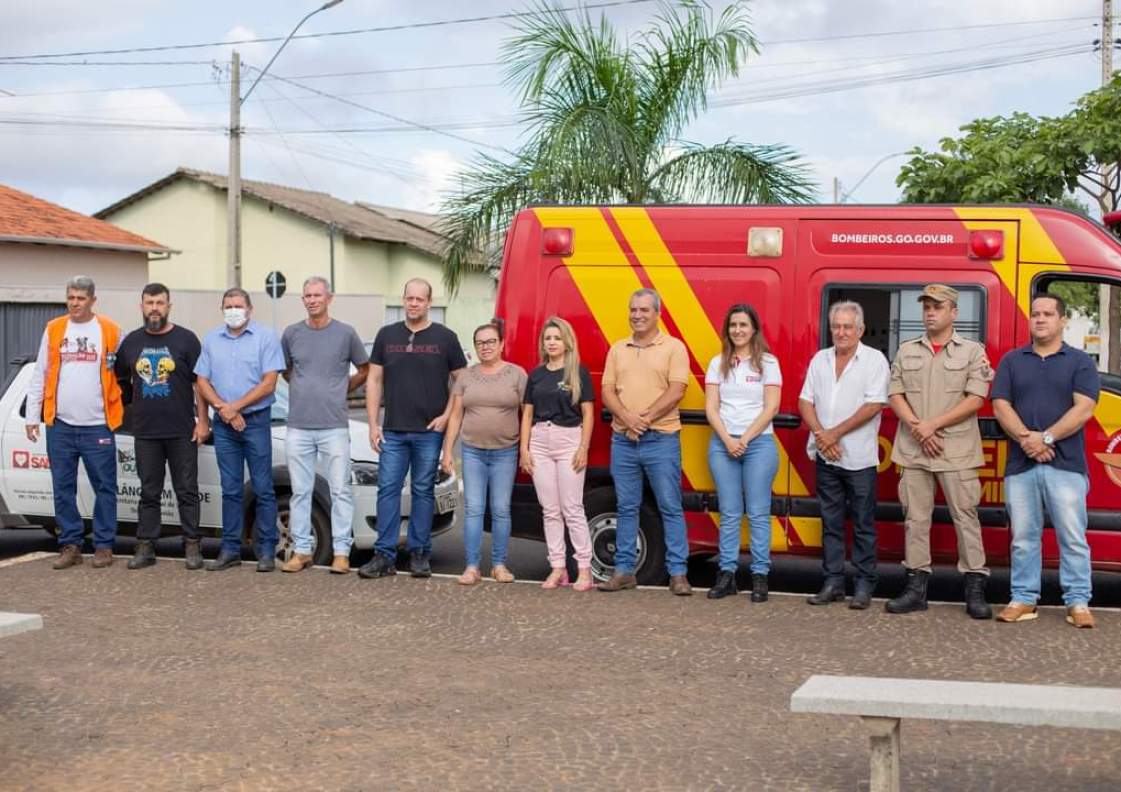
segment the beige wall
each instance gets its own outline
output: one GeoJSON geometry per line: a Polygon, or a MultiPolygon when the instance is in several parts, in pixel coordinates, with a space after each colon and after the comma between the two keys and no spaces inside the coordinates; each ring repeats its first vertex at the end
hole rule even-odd
{"type": "Polygon", "coordinates": [[[112,316],[122,314],[138,302],[137,297],[148,278],[148,262],[146,253],[89,249],[76,247],[9,243],[0,244],[0,302],[20,302],[65,303],[65,281],[76,275],[89,275],[96,284],[97,311],[112,316]]]}
{"type": "MultiPolygon", "coordinates": [[[[165,283],[173,290],[222,290],[226,283],[226,193],[207,185],[184,178],[120,210],[110,218],[112,222],[183,252],[169,261],[152,263],[151,278],[165,283]]],[[[462,345],[470,351],[470,332],[493,315],[494,280],[485,274],[468,276],[454,299],[449,299],[443,287],[440,260],[408,246],[355,239],[335,232],[335,288],[339,298],[348,295],[384,295],[368,306],[362,320],[375,329],[383,324],[383,305],[400,305],[404,283],[411,277],[424,277],[434,285],[434,305],[446,307],[446,322],[459,336],[462,345]]],[[[242,283],[251,290],[263,289],[266,273],[278,269],[285,275],[290,292],[298,293],[306,276],[314,274],[330,277],[330,237],[324,225],[287,210],[247,195],[243,196],[242,283]]],[[[262,319],[265,305],[263,301],[257,318],[262,319]]]]}

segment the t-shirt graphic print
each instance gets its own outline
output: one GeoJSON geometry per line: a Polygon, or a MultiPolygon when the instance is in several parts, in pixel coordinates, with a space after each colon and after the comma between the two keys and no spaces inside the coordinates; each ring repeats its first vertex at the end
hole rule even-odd
{"type": "Polygon", "coordinates": [[[170,377],[176,366],[171,350],[166,346],[159,347],[143,347],[136,361],[135,368],[140,384],[141,397],[147,399],[157,399],[169,397],[171,393],[170,377]]]}

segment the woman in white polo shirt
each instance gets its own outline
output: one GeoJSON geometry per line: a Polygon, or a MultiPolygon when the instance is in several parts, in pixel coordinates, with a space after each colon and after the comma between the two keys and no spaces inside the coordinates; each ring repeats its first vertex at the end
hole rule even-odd
{"type": "Polygon", "coordinates": [[[708,452],[709,465],[717,487],[720,515],[719,544],[719,576],[707,596],[716,599],[737,593],[735,579],[740,547],[740,524],[745,511],[749,519],[753,602],[767,601],[770,561],[772,484],[778,468],[778,453],[771,423],[779,408],[782,379],[778,361],[769,351],[757,312],[748,304],[740,303],[729,307],[723,324],[721,353],[712,359],[706,373],[706,415],[713,432],[708,452]]]}

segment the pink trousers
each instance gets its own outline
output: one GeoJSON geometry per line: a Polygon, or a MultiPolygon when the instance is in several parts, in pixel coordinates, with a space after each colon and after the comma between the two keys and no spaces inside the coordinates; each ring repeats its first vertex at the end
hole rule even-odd
{"type": "Polygon", "coordinates": [[[583,503],[585,471],[575,472],[571,462],[581,442],[581,427],[561,427],[546,421],[533,425],[530,438],[530,450],[534,465],[533,479],[537,496],[543,512],[544,531],[548,550],[548,559],[552,568],[563,568],[566,564],[566,548],[564,530],[566,523],[578,566],[582,569],[590,567],[592,549],[588,525],[583,503]]]}

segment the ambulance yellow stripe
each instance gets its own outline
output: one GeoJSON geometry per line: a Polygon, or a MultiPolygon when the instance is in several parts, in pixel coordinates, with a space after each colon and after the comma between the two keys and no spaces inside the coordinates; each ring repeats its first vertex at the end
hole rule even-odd
{"type": "MultiPolygon", "coordinates": [[[[678,263],[660,235],[646,210],[640,207],[619,207],[610,210],[625,239],[655,288],[661,294],[665,308],[672,317],[694,358],[703,367],[721,350],[721,340],[678,263]]],[[[697,487],[703,481],[705,488],[715,489],[707,461],[707,450],[712,431],[706,426],[683,426],[681,437],[683,468],[697,487]]],[[[791,463],[782,443],[775,437],[779,453],[779,466],[773,486],[775,494],[808,495],[808,489],[791,463]]],[[[704,409],[704,387],[696,377],[691,377],[681,404],[684,409],[704,409]]],[[[772,549],[787,549],[787,538],[778,519],[772,521],[772,549]]],[[[741,529],[742,542],[747,544],[748,532],[746,524],[741,529]]],[[[718,523],[718,514],[709,515],[718,523]]]]}
{"type": "MultiPolygon", "coordinates": [[[[1070,267],[1031,209],[1012,207],[956,207],[955,212],[969,230],[1001,228],[1005,233],[1004,257],[993,262],[993,267],[1004,284],[1015,297],[1019,308],[1027,319],[1030,315],[1031,283],[1040,273],[1071,271],[1070,267]]],[[[1108,437],[1121,430],[1121,397],[1103,391],[1093,415],[1108,437]]]]}

